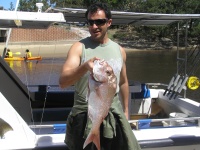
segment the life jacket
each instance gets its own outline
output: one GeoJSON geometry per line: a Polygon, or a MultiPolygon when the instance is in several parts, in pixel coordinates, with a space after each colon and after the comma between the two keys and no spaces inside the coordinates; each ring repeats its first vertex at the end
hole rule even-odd
{"type": "Polygon", "coordinates": [[[12,52],[8,52],[8,57],[11,58],[13,57],[13,53],[12,52]]]}
{"type": "Polygon", "coordinates": [[[32,56],[31,52],[27,52],[27,58],[33,57],[32,56]]]}

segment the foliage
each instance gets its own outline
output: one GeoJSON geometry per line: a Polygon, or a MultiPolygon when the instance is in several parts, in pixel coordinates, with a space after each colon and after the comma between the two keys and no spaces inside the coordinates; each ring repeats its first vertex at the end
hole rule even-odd
{"type": "MultiPolygon", "coordinates": [[[[135,12],[150,13],[156,13],[175,14],[173,13],[182,14],[188,14],[186,13],[195,14],[200,14],[200,1],[198,0],[134,0],[136,1],[132,1],[127,5],[126,10],[135,12]]],[[[153,35],[157,35],[157,38],[167,37],[175,41],[177,37],[177,33],[178,31],[177,27],[177,23],[172,23],[172,24],[165,26],[143,26],[132,28],[135,30],[142,36],[147,37],[147,35],[151,35],[151,38],[153,35]]],[[[191,37],[196,37],[200,35],[199,24],[199,19],[191,19],[188,24],[189,28],[188,27],[189,31],[188,36],[191,37]]],[[[180,26],[181,30],[185,25],[186,27],[186,21],[182,21],[184,22],[180,22],[180,26]]],[[[180,36],[184,36],[184,31],[181,31],[180,36]]]]}
{"type": "MultiPolygon", "coordinates": [[[[145,13],[160,13],[175,14],[173,13],[182,14],[188,14],[186,13],[195,14],[200,14],[200,1],[198,0],[43,0],[42,2],[44,5],[42,9],[42,12],[46,10],[50,7],[57,7],[65,8],[63,7],[74,8],[86,8],[93,3],[99,1],[103,2],[108,3],[112,10],[127,11],[145,13]]],[[[140,35],[138,36],[145,36],[148,34],[158,35],[158,38],[167,37],[172,39],[176,39],[177,31],[177,25],[178,24],[174,23],[167,26],[156,26],[142,27],[144,26],[136,27],[132,27],[132,32],[137,31],[140,35]]],[[[36,3],[40,0],[20,0],[18,10],[23,11],[37,11],[36,3]]],[[[189,33],[188,35],[192,37],[200,35],[199,19],[191,19],[188,25],[189,25],[189,33]]],[[[180,28],[183,28],[185,26],[185,22],[181,22],[180,24],[180,28]]],[[[10,5],[10,10],[14,9],[12,2],[10,5]]],[[[119,33],[122,34],[123,36],[123,33],[119,33]]],[[[117,34],[116,37],[118,37],[117,34]]]]}
{"type": "Polygon", "coordinates": [[[200,24],[199,24],[193,28],[192,29],[190,33],[191,37],[198,37],[199,40],[200,38],[200,24]]]}
{"type": "Polygon", "coordinates": [[[10,4],[10,6],[9,10],[12,11],[15,9],[12,1],[10,4]]]}
{"type": "MultiPolygon", "coordinates": [[[[38,0],[20,0],[19,3],[18,9],[17,10],[23,11],[34,12],[38,11],[38,9],[36,5],[37,2],[38,4],[38,0]]],[[[42,2],[44,6],[42,7],[42,11],[44,11],[48,9],[49,7],[49,0],[44,0],[46,1],[42,1],[42,2]]]]}

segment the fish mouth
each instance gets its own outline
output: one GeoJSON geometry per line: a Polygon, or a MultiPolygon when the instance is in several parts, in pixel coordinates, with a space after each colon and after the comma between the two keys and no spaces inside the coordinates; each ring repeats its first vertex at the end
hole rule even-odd
{"type": "Polygon", "coordinates": [[[92,79],[98,82],[100,82],[98,78],[98,75],[93,74],[92,77],[92,79]]]}
{"type": "Polygon", "coordinates": [[[95,60],[94,62],[94,66],[92,76],[95,81],[102,83],[107,81],[107,78],[109,74],[106,72],[108,72],[107,67],[108,63],[103,59],[99,60],[95,60]]]}

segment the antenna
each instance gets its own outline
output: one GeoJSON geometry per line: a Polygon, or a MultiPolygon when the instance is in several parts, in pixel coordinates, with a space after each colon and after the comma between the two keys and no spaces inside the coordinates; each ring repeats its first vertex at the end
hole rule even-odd
{"type": "Polygon", "coordinates": [[[36,6],[38,7],[38,12],[41,12],[42,10],[43,5],[42,0],[40,0],[37,4],[36,2],[36,6]]]}

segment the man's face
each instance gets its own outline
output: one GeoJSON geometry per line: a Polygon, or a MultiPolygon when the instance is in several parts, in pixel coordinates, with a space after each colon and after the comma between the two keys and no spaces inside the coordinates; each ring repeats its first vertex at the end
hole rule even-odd
{"type": "Polygon", "coordinates": [[[89,13],[88,16],[88,23],[89,31],[91,35],[91,38],[96,41],[99,42],[104,42],[104,39],[108,38],[107,37],[107,30],[110,25],[111,25],[112,19],[107,19],[104,11],[103,10],[99,10],[93,14],[89,13]]]}

